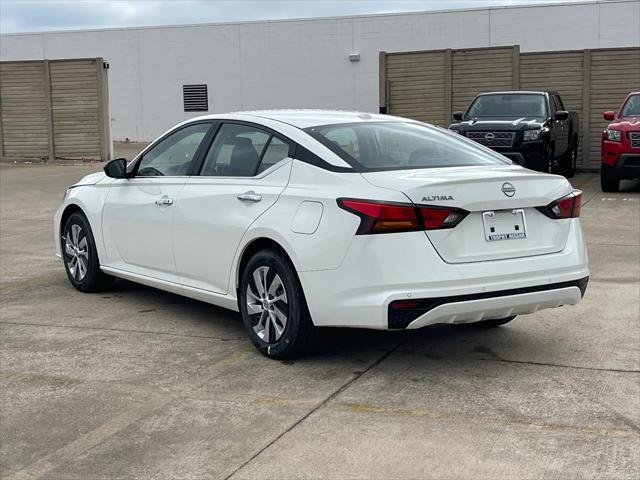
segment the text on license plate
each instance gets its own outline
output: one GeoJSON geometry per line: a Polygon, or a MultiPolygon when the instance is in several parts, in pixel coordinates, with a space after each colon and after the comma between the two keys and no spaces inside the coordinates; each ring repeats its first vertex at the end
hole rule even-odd
{"type": "Polygon", "coordinates": [[[516,209],[514,210],[500,210],[483,212],[483,221],[485,237],[486,241],[492,241],[527,238],[527,236],[524,212],[522,209],[516,209]]]}

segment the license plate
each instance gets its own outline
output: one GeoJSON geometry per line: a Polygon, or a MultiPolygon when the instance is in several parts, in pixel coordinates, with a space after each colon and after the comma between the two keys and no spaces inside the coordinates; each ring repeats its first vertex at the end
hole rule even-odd
{"type": "Polygon", "coordinates": [[[514,210],[504,210],[483,212],[483,219],[485,238],[488,241],[494,241],[526,238],[527,235],[524,212],[521,208],[514,210]]]}

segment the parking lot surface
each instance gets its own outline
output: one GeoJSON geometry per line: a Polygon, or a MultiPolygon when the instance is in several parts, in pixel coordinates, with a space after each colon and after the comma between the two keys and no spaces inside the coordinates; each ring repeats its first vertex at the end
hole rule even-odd
{"type": "Polygon", "coordinates": [[[325,331],[317,352],[303,359],[283,362],[268,360],[255,351],[246,336],[237,313],[120,280],[110,292],[86,295],[72,289],[53,251],[52,215],[66,187],[101,164],[75,166],[1,165],[0,228],[0,401],[0,475],[3,479],[192,478],[274,479],[439,478],[638,478],[640,470],[640,196],[637,184],[623,183],[621,194],[602,194],[596,174],[580,174],[572,183],[586,192],[582,220],[587,237],[592,273],[587,295],[578,306],[546,310],[492,330],[438,325],[415,332],[392,333],[334,329],[325,331]]]}

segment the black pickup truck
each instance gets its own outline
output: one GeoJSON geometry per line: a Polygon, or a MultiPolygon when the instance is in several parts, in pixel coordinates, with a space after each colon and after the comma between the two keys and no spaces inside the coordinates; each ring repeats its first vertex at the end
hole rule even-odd
{"type": "Polygon", "coordinates": [[[501,92],[484,93],[477,96],[465,112],[454,112],[453,117],[456,122],[450,125],[450,129],[498,152],[529,169],[552,173],[558,173],[570,178],[575,174],[576,161],[579,138],[579,121],[577,113],[565,110],[562,100],[556,91],[507,91],[501,92]]]}

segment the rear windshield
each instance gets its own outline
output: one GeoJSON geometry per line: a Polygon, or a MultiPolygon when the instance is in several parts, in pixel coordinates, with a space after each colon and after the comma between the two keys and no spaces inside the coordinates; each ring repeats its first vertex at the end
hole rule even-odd
{"type": "Polygon", "coordinates": [[[330,149],[357,170],[381,170],[423,168],[474,166],[481,165],[509,165],[511,161],[491,150],[450,131],[417,123],[403,122],[365,122],[334,125],[327,125],[308,128],[304,130],[330,149]]]}
{"type": "Polygon", "coordinates": [[[502,117],[511,118],[546,118],[546,105],[545,96],[541,94],[492,94],[478,96],[471,104],[465,115],[466,119],[491,117],[498,118],[502,117]]]}
{"type": "Polygon", "coordinates": [[[629,97],[624,106],[621,112],[620,116],[640,116],[640,94],[638,95],[633,95],[629,97]]]}

